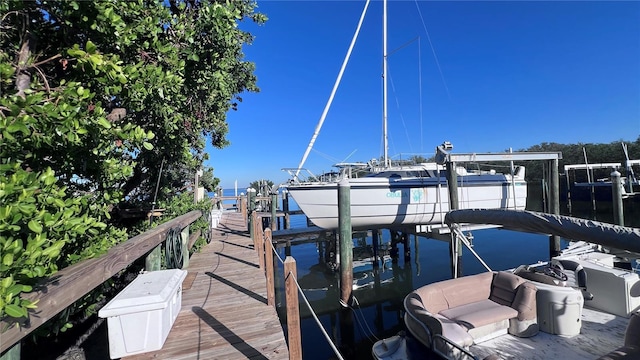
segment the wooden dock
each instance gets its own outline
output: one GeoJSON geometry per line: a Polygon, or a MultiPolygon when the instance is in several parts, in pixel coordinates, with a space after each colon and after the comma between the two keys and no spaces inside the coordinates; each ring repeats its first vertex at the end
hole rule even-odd
{"type": "Polygon", "coordinates": [[[283,330],[274,307],[267,305],[266,281],[263,271],[259,268],[258,257],[241,213],[231,212],[224,212],[218,228],[213,230],[211,243],[190,258],[187,276],[183,283],[181,310],[162,349],[157,351],[128,357],[129,360],[149,359],[289,359],[289,353],[283,330]]]}

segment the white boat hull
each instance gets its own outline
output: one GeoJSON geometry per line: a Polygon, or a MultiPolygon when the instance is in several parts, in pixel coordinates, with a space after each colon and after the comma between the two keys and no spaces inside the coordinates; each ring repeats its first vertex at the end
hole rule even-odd
{"type": "MultiPolygon", "coordinates": [[[[381,177],[367,177],[363,178],[349,179],[351,210],[351,224],[353,228],[370,228],[394,225],[443,224],[444,215],[450,210],[448,189],[444,178],[438,177],[395,180],[381,177]]],[[[526,205],[527,187],[525,181],[516,179],[514,183],[510,181],[510,175],[469,175],[459,178],[458,191],[459,209],[483,208],[488,209],[524,209],[526,205]]],[[[300,208],[314,225],[327,229],[337,229],[338,225],[337,183],[316,183],[310,184],[289,185],[287,189],[300,208]]]]}

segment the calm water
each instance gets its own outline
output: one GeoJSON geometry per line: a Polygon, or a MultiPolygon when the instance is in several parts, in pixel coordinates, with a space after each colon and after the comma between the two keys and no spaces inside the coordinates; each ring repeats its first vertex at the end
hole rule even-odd
{"type": "MultiPolygon", "coordinates": [[[[402,245],[398,246],[401,255],[396,263],[387,258],[375,269],[370,260],[357,261],[370,256],[371,238],[354,239],[354,279],[360,287],[352,293],[357,301],[350,310],[341,310],[339,303],[339,273],[332,270],[331,263],[327,261],[326,243],[308,243],[291,246],[291,254],[297,261],[298,281],[324,328],[346,359],[371,359],[371,347],[376,340],[391,336],[404,329],[402,300],[409,292],[418,287],[451,277],[449,243],[427,238],[410,236],[410,259],[404,259],[402,245]]],[[[521,233],[498,229],[474,230],[474,249],[492,269],[497,270],[513,268],[525,264],[548,260],[549,245],[547,236],[521,233]]],[[[305,359],[335,359],[335,355],[302,299],[300,303],[303,353],[305,359]]],[[[573,215],[577,217],[593,218],[610,223],[613,218],[611,204],[597,202],[597,212],[592,211],[590,203],[573,203],[573,215]]],[[[486,270],[469,251],[464,249],[462,262],[465,275],[480,273],[486,270]]],[[[637,204],[627,204],[625,211],[625,221],[628,226],[640,227],[637,204]]],[[[302,215],[291,217],[292,227],[306,227],[306,218],[302,215]]],[[[536,193],[531,195],[528,210],[541,211],[540,201],[530,201],[539,198],[536,193]]],[[[282,278],[278,279],[277,302],[283,305],[282,282],[282,278]]],[[[390,231],[382,230],[382,244],[390,243],[390,231]]],[[[280,307],[279,312],[281,320],[286,324],[284,308],[280,307]]],[[[567,214],[566,204],[561,204],[561,213],[567,214]]],[[[285,257],[285,250],[281,247],[279,254],[281,258],[285,257]]],[[[282,274],[283,270],[280,263],[277,274],[282,274]]],[[[298,208],[291,201],[291,211],[298,208]]],[[[224,194],[233,195],[233,188],[224,194]]],[[[566,247],[566,240],[561,243],[566,247]]]]}

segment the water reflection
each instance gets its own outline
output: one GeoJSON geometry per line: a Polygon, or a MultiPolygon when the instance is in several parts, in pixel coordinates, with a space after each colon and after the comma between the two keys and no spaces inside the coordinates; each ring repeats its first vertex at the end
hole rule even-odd
{"type": "MultiPolygon", "coordinates": [[[[398,235],[384,229],[378,239],[377,253],[374,254],[374,241],[371,233],[354,233],[354,302],[346,309],[339,304],[340,293],[339,278],[335,240],[330,235],[314,243],[295,244],[290,247],[291,255],[296,259],[298,268],[298,281],[323,326],[346,359],[371,359],[371,346],[376,340],[394,335],[404,329],[402,301],[407,294],[418,287],[451,277],[448,243],[411,235],[406,250],[401,240],[398,245],[397,257],[393,258],[392,243],[398,235]]],[[[474,249],[488,264],[492,269],[500,270],[548,260],[549,244],[547,236],[521,233],[497,229],[474,231],[474,249]]],[[[306,305],[301,300],[300,305],[303,351],[303,359],[331,359],[336,358],[306,305]]],[[[463,253],[464,274],[469,275],[486,271],[466,248],[463,253]]],[[[640,226],[637,207],[628,206],[625,210],[625,218],[628,226],[640,226]]],[[[283,270],[280,265],[277,295],[279,304],[284,303],[281,274],[283,270]]],[[[602,205],[603,212],[597,216],[600,221],[607,221],[613,217],[606,212],[606,206],[602,205]]],[[[590,217],[589,206],[579,214],[575,213],[579,208],[574,205],[574,212],[574,216],[590,217]]],[[[285,308],[279,307],[280,319],[286,324],[285,308]]],[[[284,257],[285,249],[278,249],[280,256],[284,257]]]]}

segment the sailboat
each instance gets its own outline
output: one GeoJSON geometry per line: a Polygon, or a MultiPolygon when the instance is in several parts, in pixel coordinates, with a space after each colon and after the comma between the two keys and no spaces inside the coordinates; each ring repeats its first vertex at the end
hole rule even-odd
{"type": "MultiPolygon", "coordinates": [[[[323,123],[356,39],[369,2],[367,1],[359,24],[333,90],[315,132],[298,168],[288,170],[293,177],[285,186],[288,192],[311,222],[317,226],[327,229],[338,229],[338,183],[347,178],[350,189],[351,215],[351,224],[354,229],[366,229],[405,225],[426,225],[439,224],[443,225],[444,215],[451,209],[461,209],[478,208],[523,210],[526,206],[527,186],[524,178],[525,168],[521,166],[513,167],[511,174],[498,173],[493,170],[487,171],[471,171],[459,166],[444,166],[443,162],[424,163],[408,166],[392,166],[388,154],[387,111],[387,1],[383,0],[383,129],[384,151],[382,166],[369,162],[366,176],[354,177],[353,170],[362,171],[363,164],[337,164],[341,175],[328,178],[312,176],[309,180],[301,180],[300,172],[323,123]],[[449,201],[448,171],[455,171],[458,204],[451,205],[449,201]]],[[[447,154],[453,147],[448,141],[437,147],[439,154],[447,154]]]]}

